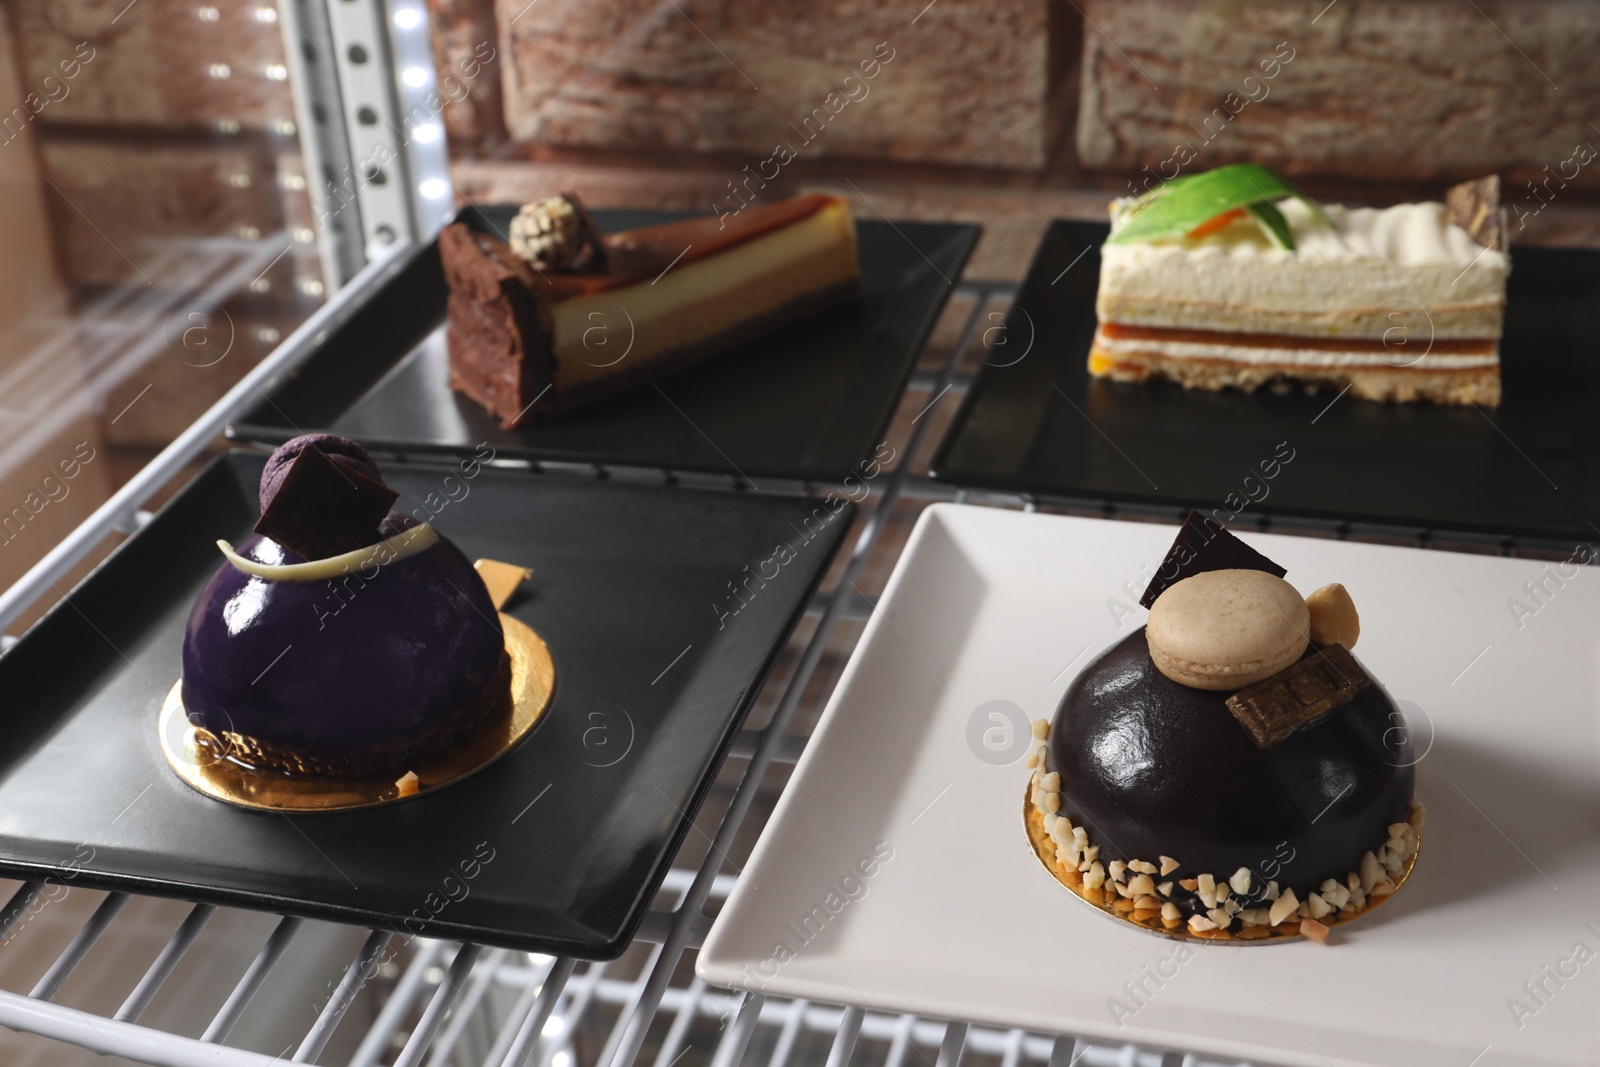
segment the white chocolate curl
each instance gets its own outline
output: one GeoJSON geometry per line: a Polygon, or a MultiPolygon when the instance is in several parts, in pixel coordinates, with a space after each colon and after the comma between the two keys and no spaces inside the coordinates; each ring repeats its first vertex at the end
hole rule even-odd
{"type": "Polygon", "coordinates": [[[246,558],[238,554],[228,541],[218,539],[217,545],[229,563],[241,572],[254,576],[279,581],[311,581],[335,578],[375,561],[384,564],[418,554],[438,542],[439,536],[428,523],[422,523],[378,543],[327,558],[296,564],[268,564],[246,558]]]}

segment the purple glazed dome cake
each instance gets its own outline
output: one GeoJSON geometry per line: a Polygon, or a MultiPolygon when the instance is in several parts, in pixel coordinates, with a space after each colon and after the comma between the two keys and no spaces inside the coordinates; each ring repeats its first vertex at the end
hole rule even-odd
{"type": "Polygon", "coordinates": [[[509,666],[497,610],[483,582],[461,550],[426,524],[387,510],[399,495],[384,484],[371,458],[356,443],[329,435],[306,435],[279,447],[262,473],[262,515],[254,535],[234,549],[222,542],[225,560],[204,587],[189,617],[182,653],[182,701],[190,723],[201,730],[201,743],[231,760],[284,773],[332,777],[402,773],[411,761],[443,749],[504,705],[509,692],[509,666]]]}

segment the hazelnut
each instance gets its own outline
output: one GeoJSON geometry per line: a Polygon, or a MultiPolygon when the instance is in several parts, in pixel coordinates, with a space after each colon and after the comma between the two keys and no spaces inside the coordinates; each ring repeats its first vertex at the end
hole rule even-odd
{"type": "Polygon", "coordinates": [[[1319,588],[1305,598],[1310,617],[1310,638],[1318,646],[1337,644],[1349,651],[1355,644],[1360,633],[1359,617],[1355,606],[1348,592],[1342,584],[1332,583],[1319,588]]]}

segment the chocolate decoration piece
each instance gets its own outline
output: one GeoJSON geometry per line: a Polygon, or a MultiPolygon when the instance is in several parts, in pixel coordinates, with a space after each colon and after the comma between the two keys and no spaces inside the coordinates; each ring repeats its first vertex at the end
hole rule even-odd
{"type": "Polygon", "coordinates": [[[380,539],[378,529],[399,494],[382,482],[362,473],[356,466],[337,463],[315,446],[305,446],[299,452],[282,475],[253,530],[308,560],[322,559],[376,543],[380,539]]]}
{"type": "Polygon", "coordinates": [[[586,206],[577,193],[567,192],[560,195],[571,207],[579,220],[582,245],[578,258],[574,264],[574,270],[581,273],[604,273],[609,265],[606,245],[602,234],[586,206]]]}
{"type": "Polygon", "coordinates": [[[1156,573],[1138,602],[1147,610],[1167,588],[1184,579],[1203,572],[1230,569],[1260,570],[1282,579],[1287,572],[1232,534],[1216,520],[1207,518],[1197,511],[1191,510],[1156,573]]]}
{"type": "Polygon", "coordinates": [[[1293,665],[1271,677],[1247,687],[1227,698],[1226,706],[1259,749],[1267,749],[1282,742],[1298,730],[1315,723],[1332,710],[1347,703],[1372,684],[1372,680],[1351,654],[1341,645],[1331,644],[1310,651],[1293,665]]]}
{"type": "Polygon", "coordinates": [[[1061,773],[1061,813],[1084,825],[1103,862],[1171,856],[1181,864],[1165,878],[1231,874],[1242,866],[1252,869],[1258,886],[1273,878],[1282,886],[1315,886],[1330,876],[1343,882],[1364,853],[1386,838],[1389,824],[1407,821],[1413,796],[1415,755],[1402,713],[1377,680],[1306,729],[1267,749],[1257,748],[1224,706],[1229,694],[1186,687],[1163,676],[1150,660],[1144,628],[1139,628],[1086,666],[1068,688],[1049,733],[1050,770],[1061,773]]]}
{"type": "Polygon", "coordinates": [[[261,508],[264,512],[276,493],[293,462],[306,447],[315,447],[344,470],[359,472],[374,481],[382,482],[382,478],[376,463],[363,447],[349,438],[329,433],[311,433],[298,436],[284,443],[272,453],[263,469],[259,485],[259,499],[261,508]]]}
{"type": "Polygon", "coordinates": [[[532,577],[533,571],[528,568],[490,559],[480,558],[472,565],[483,582],[491,600],[497,609],[502,608],[519,587],[526,581],[532,577]]]}
{"type": "Polygon", "coordinates": [[[1445,200],[1447,217],[1450,222],[1461,227],[1480,245],[1489,249],[1504,251],[1508,244],[1504,213],[1501,206],[1499,175],[1490,176],[1459,184],[1447,190],[1445,200]]]}
{"type": "Polygon", "coordinates": [[[537,271],[564,274],[604,273],[608,264],[607,252],[600,230],[576,193],[564,193],[556,197],[524,204],[508,229],[511,249],[537,271]]]}

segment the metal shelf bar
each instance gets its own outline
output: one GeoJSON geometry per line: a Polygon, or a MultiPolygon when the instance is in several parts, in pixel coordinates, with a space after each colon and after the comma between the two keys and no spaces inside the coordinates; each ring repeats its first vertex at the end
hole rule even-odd
{"type": "MultiPolygon", "coordinates": [[[[631,1022],[640,1016],[640,1007],[652,984],[658,984],[663,990],[666,982],[658,982],[656,976],[662,971],[666,972],[668,982],[673,966],[661,967],[663,960],[675,940],[681,945],[683,938],[678,934],[687,924],[679,918],[663,943],[651,947],[649,956],[630,990],[629,1002],[619,1014],[610,1032],[605,1046],[596,1062],[600,1064],[614,1063],[618,1050],[624,1041],[629,1039],[631,1022]]],[[[644,1018],[646,1029],[654,1017],[659,1001],[659,993],[644,1018]]]]}
{"type": "Polygon", "coordinates": [[[896,1022],[890,1023],[893,1030],[893,1036],[886,1062],[886,1067],[902,1067],[906,1054],[912,1045],[913,1035],[918,1021],[916,1015],[902,1014],[896,1022]]]}
{"type": "Polygon", "coordinates": [[[826,1062],[825,1067],[847,1067],[853,1054],[860,1032],[864,1015],[863,1009],[852,1005],[845,1008],[826,1062]]]}
{"type": "Polygon", "coordinates": [[[608,1002],[601,994],[604,987],[614,985],[620,987],[614,1001],[620,1005],[628,1002],[633,998],[632,983],[612,982],[604,978],[607,964],[590,964],[583,973],[573,980],[568,993],[565,1010],[560,1012],[567,1033],[580,1027],[590,1007],[595,1001],[608,1002]]]}
{"type": "Polygon", "coordinates": [[[130,898],[124,893],[114,892],[107,895],[77,934],[28,994],[31,998],[51,1000],[59,988],[71,975],[130,898]]]}
{"type": "Polygon", "coordinates": [[[435,966],[444,946],[442,941],[424,940],[386,1000],[350,1061],[349,1067],[373,1067],[389,1048],[391,1040],[411,1010],[412,1005],[426,981],[427,972],[435,966]]]}
{"type": "Polygon", "coordinates": [[[561,958],[556,960],[550,972],[545,978],[539,993],[499,1067],[522,1067],[528,1054],[542,1035],[542,1030],[573,971],[576,962],[569,958],[561,958]]]}
{"type": "Polygon", "coordinates": [[[677,1009],[654,1063],[654,1067],[671,1067],[678,1057],[686,1034],[696,1015],[700,1001],[706,989],[705,983],[697,976],[692,981],[677,1009]]]}
{"type": "Polygon", "coordinates": [[[713,1057],[711,1067],[735,1067],[742,1059],[759,1021],[766,999],[764,995],[747,993],[732,1024],[724,1034],[713,1057]]]}
{"type": "Polygon", "coordinates": [[[136,1022],[157,994],[161,987],[217,910],[215,905],[195,904],[146,973],[112,1018],[119,1022],[136,1022]]]}
{"type": "Polygon", "coordinates": [[[517,1033],[509,1024],[511,1020],[524,1019],[531,1011],[535,1000],[542,990],[557,961],[552,959],[539,980],[527,982],[506,1017],[508,1023],[498,1031],[496,1039],[482,1062],[483,1067],[500,1067],[517,1033]]]}
{"type": "Polygon", "coordinates": [[[461,1004],[455,1009],[442,1032],[434,1042],[428,1061],[428,1067],[447,1067],[447,1062],[459,1041],[467,1023],[475,1017],[487,1020],[479,1007],[509,950],[496,949],[485,955],[481,965],[473,968],[467,988],[461,993],[461,1004]]]}
{"type": "Polygon", "coordinates": [[[769,1060],[769,1067],[786,1067],[806,1014],[810,1006],[810,1000],[798,999],[791,1002],[785,1020],[782,1025],[769,1060]]]}
{"type": "Polygon", "coordinates": [[[461,995],[461,989],[477,963],[482,950],[481,946],[469,943],[461,945],[412,1034],[393,1067],[418,1067],[452,1006],[461,995]]]}
{"type": "Polygon", "coordinates": [[[43,885],[42,881],[26,881],[21,884],[0,913],[0,946],[7,939],[21,918],[41,892],[43,885]]]}
{"type": "Polygon", "coordinates": [[[393,935],[385,931],[372,930],[356,957],[350,964],[336,989],[292,1057],[294,1063],[312,1062],[322,1051],[351,1004],[374,972],[374,961],[388,945],[393,935]]]}
{"type": "Polygon", "coordinates": [[[244,974],[201,1036],[202,1042],[217,1043],[224,1041],[277,961],[289,945],[303,923],[299,917],[286,916],[281,918],[244,974]]]}
{"type": "Polygon", "coordinates": [[[122,1022],[92,1015],[67,1005],[61,1005],[0,990],[0,1013],[8,1027],[39,1035],[129,1063],[147,1063],[178,1067],[282,1067],[283,1059],[237,1049],[221,1049],[215,1045],[130,1022],[122,1022]]]}
{"type": "Polygon", "coordinates": [[[964,1022],[950,1021],[947,1026],[940,1048],[935,1067],[959,1067],[970,1025],[964,1022]]]}
{"type": "Polygon", "coordinates": [[[1023,1052],[1025,1032],[1021,1030],[1014,1030],[1007,1031],[1004,1041],[1004,1049],[1001,1055],[1000,1067],[1017,1067],[1023,1052]]]}

